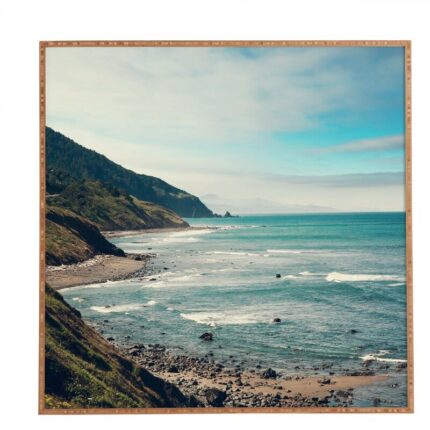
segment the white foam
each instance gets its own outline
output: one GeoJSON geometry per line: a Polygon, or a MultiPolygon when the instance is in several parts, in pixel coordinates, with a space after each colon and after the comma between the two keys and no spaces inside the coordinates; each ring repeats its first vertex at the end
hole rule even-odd
{"type": "Polygon", "coordinates": [[[75,297],[73,298],[72,299],[72,300],[80,303],[84,301],[85,300],[79,297],[75,297]]]}
{"type": "MultiPolygon", "coordinates": [[[[314,273],[307,271],[302,271],[304,272],[301,272],[297,275],[288,275],[284,276],[284,279],[299,279],[303,277],[322,276],[326,274],[324,273],[314,273]]],[[[335,281],[333,282],[337,282],[339,281],[335,281]]]]}
{"type": "Polygon", "coordinates": [[[324,254],[331,253],[331,251],[325,250],[307,250],[287,249],[268,249],[267,252],[271,254],[324,254]]]}
{"type": "Polygon", "coordinates": [[[269,324],[273,322],[274,317],[278,317],[282,319],[286,319],[285,307],[285,303],[276,303],[267,308],[263,307],[260,305],[251,305],[241,306],[220,311],[193,310],[187,312],[185,311],[180,314],[182,318],[196,322],[198,324],[202,324],[212,326],[239,325],[263,323],[269,324]]]}
{"type": "Polygon", "coordinates": [[[206,254],[213,255],[221,255],[240,256],[260,256],[260,254],[256,253],[245,252],[235,251],[213,251],[211,252],[206,252],[206,254]]]}
{"type": "Polygon", "coordinates": [[[193,313],[182,313],[179,315],[183,318],[196,322],[198,324],[202,324],[214,327],[214,326],[219,325],[256,324],[254,323],[262,322],[254,316],[245,314],[235,314],[231,312],[195,312],[193,313]]]}
{"type": "Polygon", "coordinates": [[[377,352],[379,353],[370,354],[366,354],[366,355],[360,357],[363,361],[367,361],[371,360],[375,361],[391,363],[404,363],[408,361],[404,359],[392,358],[388,358],[384,357],[389,354],[391,352],[386,350],[381,350],[377,352]]]}
{"type": "Polygon", "coordinates": [[[104,306],[92,306],[90,309],[100,313],[110,313],[127,312],[132,311],[139,310],[148,305],[149,304],[135,303],[131,303],[133,304],[128,304],[112,306],[108,307],[104,306]]]}
{"type": "Polygon", "coordinates": [[[119,284],[121,284],[134,282],[136,281],[135,277],[130,279],[124,280],[111,281],[107,281],[102,283],[99,283],[83,285],[72,287],[65,288],[61,290],[62,293],[70,291],[70,290],[75,291],[82,289],[92,289],[105,288],[109,288],[117,286],[119,284]]]}
{"type": "Polygon", "coordinates": [[[193,237],[169,237],[163,239],[163,242],[170,243],[190,243],[199,242],[200,240],[200,239],[193,237]]]}
{"type": "Polygon", "coordinates": [[[298,254],[302,253],[302,251],[286,249],[268,249],[267,252],[271,254],[298,254]]]}
{"type": "MultiPolygon", "coordinates": [[[[195,229],[175,232],[171,233],[168,236],[160,238],[162,242],[169,243],[191,243],[198,242],[202,240],[194,236],[197,236],[209,234],[215,231],[214,229],[205,228],[203,229],[195,229]]],[[[159,237],[153,237],[152,240],[155,241],[159,241],[160,239],[159,237]]]]}
{"type": "Polygon", "coordinates": [[[157,302],[155,300],[151,300],[147,302],[147,305],[150,306],[154,306],[157,302]]]}
{"type": "Polygon", "coordinates": [[[204,275],[200,274],[201,273],[195,273],[197,274],[184,275],[168,279],[169,282],[185,282],[193,279],[194,278],[200,277],[204,275]]]}
{"type": "Polygon", "coordinates": [[[142,289],[149,288],[158,288],[166,286],[166,282],[162,281],[151,281],[146,283],[141,287],[142,289]]]}
{"type": "Polygon", "coordinates": [[[376,281],[399,281],[403,280],[403,277],[395,275],[366,274],[350,274],[335,272],[330,272],[326,277],[327,282],[353,282],[376,281]]]}

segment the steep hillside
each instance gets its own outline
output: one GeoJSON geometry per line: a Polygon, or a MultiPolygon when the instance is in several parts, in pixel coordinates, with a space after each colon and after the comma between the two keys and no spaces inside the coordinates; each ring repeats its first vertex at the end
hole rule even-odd
{"type": "Polygon", "coordinates": [[[101,230],[130,230],[152,228],[186,227],[189,225],[173,212],[169,210],[152,203],[143,202],[112,186],[98,181],[69,181],[69,185],[64,188],[59,195],[48,197],[49,204],[70,210],[91,221],[101,230]]]}
{"type": "Polygon", "coordinates": [[[124,256],[124,252],[108,241],[103,236],[95,225],[75,213],[63,208],[53,207],[48,205],[46,209],[46,264],[51,265],[70,264],[80,262],[99,254],[107,254],[120,256],[124,256]]]}
{"type": "Polygon", "coordinates": [[[117,408],[176,407],[197,406],[197,402],[186,397],[173,385],[156,377],[123,356],[98,334],[81,320],[80,313],[65,302],[60,295],[47,285],[46,294],[45,369],[45,408],[117,408]]]}
{"type": "Polygon", "coordinates": [[[158,204],[171,210],[184,217],[209,217],[213,216],[212,212],[196,197],[184,191],[174,187],[158,178],[136,173],[113,162],[101,154],[83,147],[60,133],[46,127],[46,158],[48,169],[53,169],[64,172],[76,179],[100,180],[104,183],[109,183],[141,200],[158,204]]]}

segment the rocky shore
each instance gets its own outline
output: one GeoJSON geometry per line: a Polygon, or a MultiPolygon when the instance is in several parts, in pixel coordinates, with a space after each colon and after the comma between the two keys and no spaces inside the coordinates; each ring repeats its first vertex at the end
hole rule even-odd
{"type": "MultiPolygon", "coordinates": [[[[213,352],[209,351],[204,357],[174,354],[161,344],[135,344],[127,346],[111,337],[107,339],[127,356],[157,376],[174,384],[185,394],[193,397],[206,407],[346,407],[352,406],[354,399],[354,391],[359,387],[389,380],[390,376],[384,373],[388,365],[375,362],[364,362],[361,370],[355,371],[347,369],[334,373],[331,365],[327,364],[318,368],[314,375],[307,375],[300,369],[293,375],[256,365],[255,368],[248,368],[232,357],[232,361],[237,363],[232,367],[216,361],[213,352]]],[[[391,406],[375,396],[372,400],[374,406],[391,406]]],[[[392,370],[402,372],[405,366],[401,363],[394,366],[392,370]]],[[[103,324],[108,325],[110,320],[105,320],[103,324]]],[[[396,388],[394,383],[392,389],[396,388]]]]}
{"type": "MultiPolygon", "coordinates": [[[[203,357],[173,352],[161,344],[135,344],[130,336],[123,338],[115,337],[111,320],[106,319],[102,322],[93,326],[100,334],[104,335],[114,348],[153,374],[173,384],[189,397],[196,399],[196,403],[205,407],[269,407],[273,408],[324,407],[351,407],[354,403],[356,390],[361,387],[379,383],[383,383],[394,390],[398,389],[398,385],[391,381],[393,373],[401,373],[405,371],[406,363],[388,363],[370,359],[363,362],[360,369],[340,369],[329,363],[317,365],[311,369],[298,366],[287,371],[263,367],[260,363],[251,368],[239,357],[230,356],[228,363],[217,361],[214,352],[216,348],[223,348],[217,342],[213,333],[207,332],[200,335],[200,341],[208,345],[208,352],[203,357]],[[110,332],[109,338],[104,334],[110,332]]],[[[57,289],[87,284],[156,275],[149,261],[153,254],[130,254],[125,257],[107,256],[98,256],[83,263],[72,265],[47,268],[46,281],[57,289]]],[[[391,403],[375,396],[370,399],[373,406],[390,407],[391,403]]],[[[275,317],[272,323],[280,323],[282,319],[275,317]]],[[[357,331],[352,328],[351,335],[357,331]]]]}

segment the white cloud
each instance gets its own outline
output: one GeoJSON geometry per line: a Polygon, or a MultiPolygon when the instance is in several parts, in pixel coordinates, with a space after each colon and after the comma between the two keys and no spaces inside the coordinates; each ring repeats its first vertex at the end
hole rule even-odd
{"type": "Polygon", "coordinates": [[[403,135],[396,135],[392,136],[386,136],[378,138],[357,140],[316,150],[314,151],[317,153],[334,153],[353,152],[376,151],[395,150],[399,150],[404,149],[404,145],[405,141],[403,135]]]}
{"type": "MultiPolygon", "coordinates": [[[[390,210],[403,208],[402,186],[397,177],[317,177],[270,175],[271,172],[305,173],[302,167],[308,161],[314,168],[319,160],[302,157],[300,164],[297,155],[282,154],[273,162],[279,142],[273,137],[276,133],[318,130],[329,115],[340,115],[339,123],[359,121],[361,114],[371,109],[384,108],[384,102],[397,106],[402,103],[390,91],[399,87],[399,70],[403,70],[400,55],[393,55],[389,61],[379,61],[374,49],[311,48],[301,49],[265,49],[239,52],[234,49],[178,48],[47,48],[47,124],[87,147],[94,149],[126,167],[138,172],[156,176],[196,195],[214,192],[226,198],[264,198],[282,204],[330,206],[345,210],[369,209],[390,210]],[[269,155],[260,149],[261,159],[247,158],[243,144],[261,143],[272,151],[269,155]],[[214,150],[217,143],[226,144],[214,150]]],[[[400,145],[399,135],[381,140],[354,141],[340,145],[336,151],[376,150],[400,145]]],[[[325,165],[317,171],[337,172],[325,165]]]]}
{"type": "Polygon", "coordinates": [[[342,61],[357,62],[371,51],[328,48],[287,49],[283,48],[254,50],[252,55],[233,55],[233,48],[47,48],[47,123],[58,129],[71,122],[76,129],[91,129],[107,136],[151,143],[190,141],[218,142],[228,141],[249,143],[274,132],[291,132],[315,128],[320,125],[319,115],[337,111],[345,112],[380,102],[378,82],[390,80],[392,73],[385,65],[372,64],[372,82],[366,84],[367,91],[363,93],[360,83],[368,76],[355,76],[354,67],[344,67],[342,61]],[[383,77],[380,69],[385,66],[383,77]]]}

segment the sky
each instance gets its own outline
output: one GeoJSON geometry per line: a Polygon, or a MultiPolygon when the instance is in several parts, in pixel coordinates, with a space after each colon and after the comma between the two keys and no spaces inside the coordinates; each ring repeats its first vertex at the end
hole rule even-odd
{"type": "Polygon", "coordinates": [[[95,150],[131,170],[158,177],[207,201],[236,201],[239,212],[241,203],[262,200],[279,208],[327,207],[345,211],[387,211],[404,210],[404,55],[402,47],[310,47],[248,48],[230,47],[196,48],[163,47],[91,48],[52,48],[47,48],[47,125],[64,134],[84,146],[95,150]]]}

